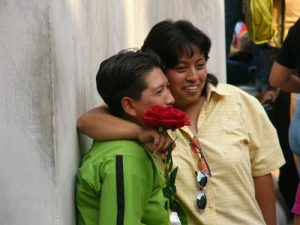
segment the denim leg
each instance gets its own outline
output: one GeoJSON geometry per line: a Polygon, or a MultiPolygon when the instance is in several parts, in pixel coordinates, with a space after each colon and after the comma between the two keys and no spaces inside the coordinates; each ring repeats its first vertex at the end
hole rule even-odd
{"type": "Polygon", "coordinates": [[[300,155],[300,105],[297,106],[299,107],[297,107],[292,120],[291,121],[289,129],[289,141],[290,147],[293,153],[297,156],[298,160],[298,174],[300,174],[299,172],[300,170],[300,159],[299,161],[300,155]]]}
{"type": "Polygon", "coordinates": [[[276,56],[277,56],[278,50],[267,45],[263,45],[259,46],[258,45],[254,45],[253,60],[254,66],[255,64],[257,68],[257,72],[255,78],[255,84],[257,91],[266,91],[270,89],[269,80],[269,74],[274,61],[276,56]]]}

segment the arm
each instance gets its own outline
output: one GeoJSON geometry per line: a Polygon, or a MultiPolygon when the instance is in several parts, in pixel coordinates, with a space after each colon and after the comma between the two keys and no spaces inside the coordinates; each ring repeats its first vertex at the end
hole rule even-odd
{"type": "Polygon", "coordinates": [[[109,113],[109,109],[105,106],[100,106],[82,114],[79,118],[77,122],[77,129],[81,132],[94,139],[99,140],[105,140],[126,139],[137,139],[138,135],[144,129],[136,124],[114,116],[109,113]]]}
{"type": "Polygon", "coordinates": [[[256,199],[261,210],[265,221],[267,225],[276,225],[276,208],[275,197],[275,193],[272,176],[271,174],[268,174],[264,176],[254,177],[254,183],[256,195],[256,199]]]}
{"type": "Polygon", "coordinates": [[[294,72],[294,70],[286,67],[280,64],[276,61],[275,61],[273,65],[271,70],[269,79],[270,85],[281,89],[290,92],[300,92],[300,78],[293,74],[294,72]]]}
{"type": "Polygon", "coordinates": [[[154,129],[145,129],[136,124],[120,118],[114,116],[109,113],[109,109],[105,106],[100,106],[89,111],[85,113],[80,116],[77,122],[77,129],[81,132],[90,137],[97,140],[105,140],[128,139],[137,139],[143,143],[144,143],[145,147],[151,151],[156,151],[159,153],[164,153],[167,149],[170,144],[171,144],[172,140],[166,133],[160,133],[154,129]]]}
{"type": "Polygon", "coordinates": [[[300,215],[295,215],[294,218],[294,225],[300,225],[300,215]]]}

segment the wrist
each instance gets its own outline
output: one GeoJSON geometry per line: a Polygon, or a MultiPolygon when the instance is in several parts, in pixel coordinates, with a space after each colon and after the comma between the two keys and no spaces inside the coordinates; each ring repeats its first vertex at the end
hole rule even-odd
{"type": "Polygon", "coordinates": [[[136,124],[133,124],[133,126],[131,130],[132,130],[131,137],[133,139],[139,139],[140,134],[144,131],[143,127],[140,126],[136,124]]]}

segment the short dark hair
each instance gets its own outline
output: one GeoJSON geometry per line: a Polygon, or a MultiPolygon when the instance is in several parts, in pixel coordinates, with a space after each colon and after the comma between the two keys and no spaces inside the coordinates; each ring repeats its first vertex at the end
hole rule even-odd
{"type": "MultiPolygon", "coordinates": [[[[164,20],[154,25],[147,36],[141,49],[142,51],[151,50],[155,51],[161,58],[167,69],[172,68],[177,64],[179,59],[184,53],[191,57],[193,56],[194,52],[193,47],[196,46],[204,56],[207,61],[209,57],[209,53],[211,46],[211,42],[209,37],[199,29],[192,24],[191,22],[184,20],[173,21],[169,20],[164,20]]],[[[208,81],[216,86],[218,83],[217,79],[213,74],[208,74],[206,85],[208,81]]],[[[203,90],[206,91],[206,86],[203,90]]]]}
{"type": "Polygon", "coordinates": [[[96,76],[97,90],[99,94],[110,109],[112,114],[121,117],[124,113],[121,103],[122,98],[126,96],[130,97],[134,99],[139,100],[143,91],[147,88],[147,84],[145,82],[145,76],[150,72],[156,67],[161,68],[164,72],[164,66],[158,55],[152,51],[148,51],[142,52],[140,50],[126,49],[128,50],[123,50],[102,62],[96,76]]]}

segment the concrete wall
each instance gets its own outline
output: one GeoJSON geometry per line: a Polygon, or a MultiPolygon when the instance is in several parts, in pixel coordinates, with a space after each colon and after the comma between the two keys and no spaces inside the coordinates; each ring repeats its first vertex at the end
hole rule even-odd
{"type": "Polygon", "coordinates": [[[47,224],[55,224],[55,188],[55,146],[53,138],[53,121],[54,117],[53,110],[53,95],[51,65],[52,67],[49,21],[49,2],[36,0],[22,1],[0,0],[0,114],[1,121],[0,132],[0,203],[0,212],[1,224],[6,225],[24,224],[28,225],[47,224]]]}
{"type": "Polygon", "coordinates": [[[222,0],[207,1],[203,0],[54,0],[29,0],[25,1],[7,0],[0,0],[0,116],[1,120],[0,133],[0,211],[1,225],[75,225],[74,196],[74,184],[81,153],[80,149],[86,149],[90,142],[88,138],[79,138],[76,129],[76,120],[81,113],[101,103],[95,88],[95,75],[99,65],[102,60],[124,48],[141,46],[144,38],[151,27],[160,20],[167,18],[183,18],[188,19],[205,31],[212,38],[213,44],[209,65],[209,71],[217,75],[220,81],[225,82],[225,73],[224,8],[222,0]]]}

